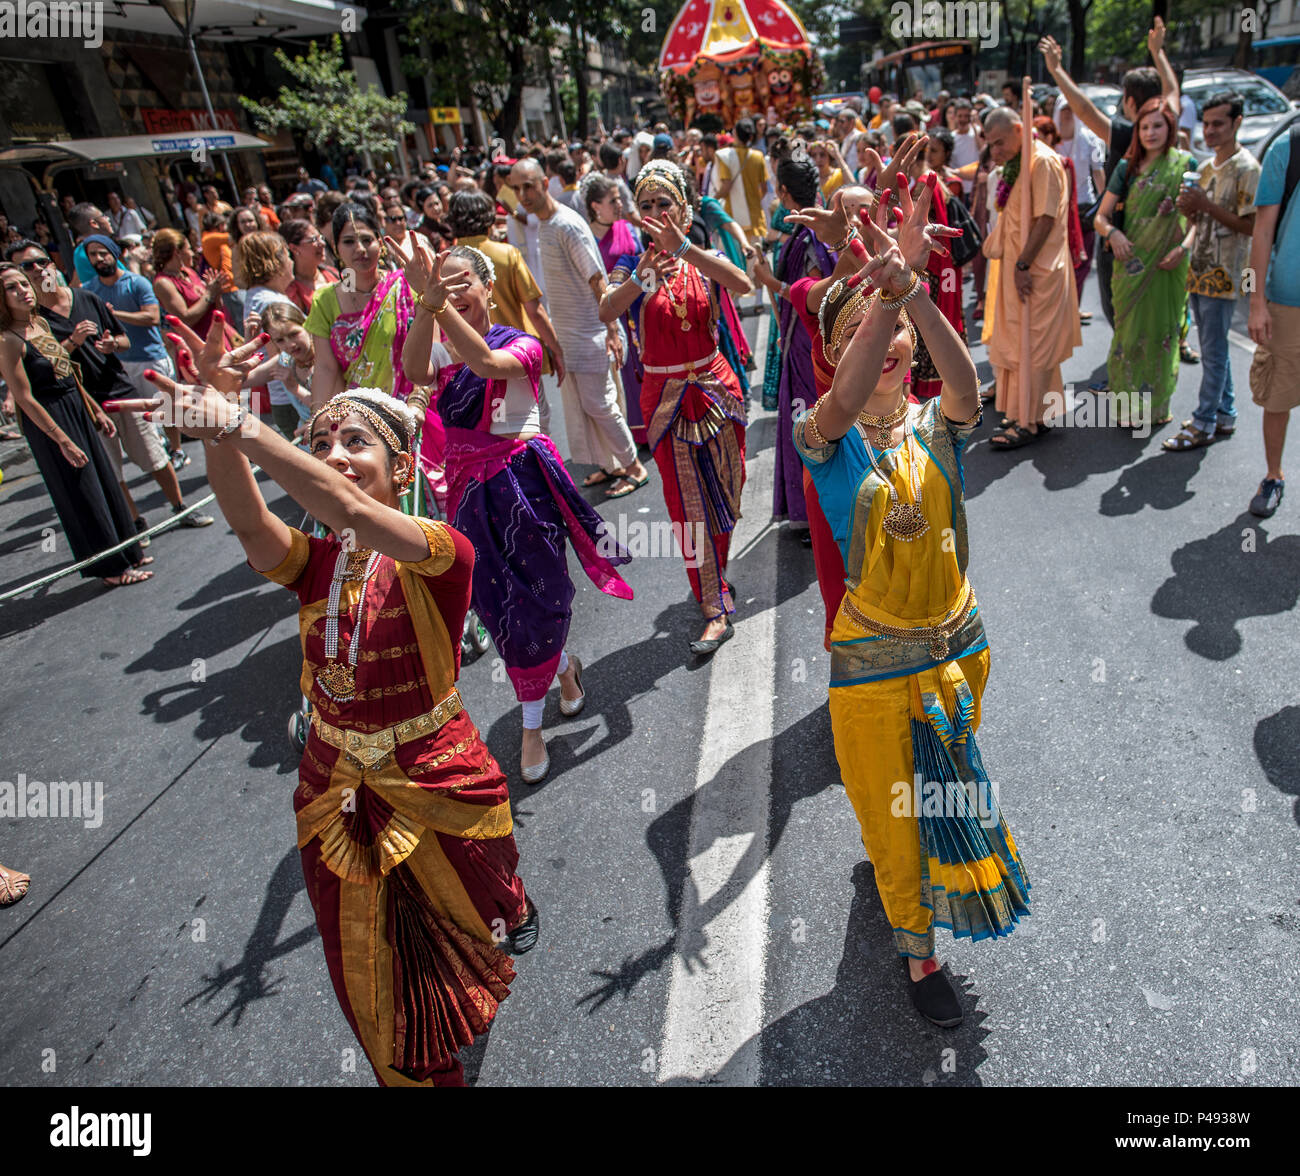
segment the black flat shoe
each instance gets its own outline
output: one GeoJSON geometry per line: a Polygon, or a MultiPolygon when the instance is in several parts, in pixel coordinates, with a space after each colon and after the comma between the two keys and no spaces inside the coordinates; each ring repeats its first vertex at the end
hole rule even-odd
{"type": "Polygon", "coordinates": [[[696,640],[690,642],[690,651],[697,655],[706,655],[714,653],[720,645],[731,638],[734,632],[734,626],[728,617],[726,621],[726,627],[722,635],[716,639],[696,640]]]}
{"type": "Polygon", "coordinates": [[[905,956],[902,961],[914,1006],[921,1015],[937,1026],[947,1028],[958,1026],[963,1022],[963,1014],[955,992],[942,967],[932,972],[919,981],[912,981],[908,961],[905,956]]]}
{"type": "Polygon", "coordinates": [[[514,930],[508,933],[502,947],[509,955],[518,956],[530,950],[536,945],[539,935],[539,912],[530,898],[528,902],[529,917],[514,930]]]}

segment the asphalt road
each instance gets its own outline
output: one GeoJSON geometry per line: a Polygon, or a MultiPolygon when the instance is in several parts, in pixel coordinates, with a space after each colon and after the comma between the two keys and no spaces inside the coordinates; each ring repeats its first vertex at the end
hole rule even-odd
{"type": "MultiPolygon", "coordinates": [[[[1265,524],[1244,509],[1263,471],[1259,411],[1248,400],[1249,351],[1235,344],[1231,359],[1242,408],[1238,437],[1195,454],[1165,455],[1157,442],[1101,429],[1072,429],[1011,455],[989,451],[987,420],[966,460],[973,580],[994,654],[979,741],[1032,880],[1033,913],[1007,941],[939,944],[963,990],[966,1024],[953,1032],[931,1028],[913,1013],[832,751],[819,598],[809,551],[770,519],[774,420],[758,411],[748,433],[749,477],[732,567],[742,600],[736,636],[709,664],[693,665],[685,647],[701,623],[676,554],[646,555],[626,569],[636,600],[606,598],[579,574],[570,647],[584,659],[589,706],[577,720],[561,720],[553,690],[545,714],[553,772],[537,789],[518,783],[519,708],[491,653],[464,669],[461,692],[511,780],[522,874],[542,913],[542,932],[490,1034],[465,1055],[479,1084],[1281,1085],[1300,1081],[1293,1031],[1299,1015],[1300,921],[1295,865],[1300,777],[1300,701],[1294,688],[1300,535],[1294,501],[1265,524]]],[[[0,819],[0,861],[34,876],[27,899],[0,913],[0,1077],[7,1084],[372,1085],[331,990],[294,846],[295,757],[285,736],[299,665],[294,598],[251,573],[223,523],[156,538],[153,581],[112,593],[74,577],[0,608],[0,779],[103,781],[102,824],[51,818],[0,819]]],[[[40,545],[54,514],[32,465],[7,461],[0,493],[0,593],[70,559],[40,545]]],[[[657,474],[643,491],[598,509],[616,524],[666,521],[657,474]]],[[[1110,332],[1098,312],[1065,376],[1084,383],[1104,367],[1110,332]]],[[[1174,409],[1180,419],[1193,407],[1201,369],[1183,366],[1174,409]]],[[[136,478],[142,508],[157,521],[165,507],[149,479],[136,478]]],[[[189,498],[204,493],[201,446],[181,481],[189,498]]],[[[301,513],[270,485],[271,506],[294,523],[301,513]]]]}

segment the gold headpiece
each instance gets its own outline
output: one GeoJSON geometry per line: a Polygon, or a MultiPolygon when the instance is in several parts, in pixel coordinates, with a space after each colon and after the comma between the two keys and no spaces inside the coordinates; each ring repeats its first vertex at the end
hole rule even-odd
{"type": "MultiPolygon", "coordinates": [[[[404,404],[376,389],[351,389],[335,396],[313,414],[309,422],[307,436],[311,437],[318,419],[323,416],[337,426],[351,414],[360,415],[382,440],[393,454],[411,457],[408,445],[403,443],[377,409],[383,407],[401,421],[409,436],[414,437],[415,430],[411,419],[412,413],[404,404]]],[[[408,486],[415,480],[415,463],[412,458],[403,485],[408,486]]]]}
{"type": "Polygon", "coordinates": [[[651,161],[641,168],[637,174],[634,191],[634,198],[639,204],[643,191],[664,191],[679,205],[687,206],[687,186],[685,176],[679,166],[669,160],[661,159],[651,161]]]}

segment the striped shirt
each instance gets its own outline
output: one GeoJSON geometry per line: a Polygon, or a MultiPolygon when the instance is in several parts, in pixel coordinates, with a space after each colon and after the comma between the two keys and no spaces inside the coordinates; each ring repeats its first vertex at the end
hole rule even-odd
{"type": "Polygon", "coordinates": [[[605,347],[606,326],[599,320],[597,299],[590,285],[590,278],[606,274],[596,241],[587,222],[567,206],[557,203],[554,215],[540,223],[539,252],[544,273],[547,305],[564,357],[564,367],[575,372],[604,372],[608,364],[605,347]]]}

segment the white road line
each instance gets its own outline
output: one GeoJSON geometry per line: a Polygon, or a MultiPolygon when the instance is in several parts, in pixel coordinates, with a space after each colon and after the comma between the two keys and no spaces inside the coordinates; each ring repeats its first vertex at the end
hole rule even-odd
{"type": "Polygon", "coordinates": [[[1256,344],[1247,336],[1242,334],[1236,330],[1230,329],[1228,333],[1229,340],[1253,355],[1256,350],[1256,344]]]}
{"type": "MultiPolygon", "coordinates": [[[[688,841],[689,874],[683,892],[658,1071],[658,1081],[684,1080],[746,1086],[758,1083],[768,920],[768,823],[772,761],[775,606],[776,564],[770,559],[750,561],[736,572],[740,590],[735,637],[714,654],[688,841]],[[761,751],[743,754],[757,743],[761,751]]],[[[770,448],[749,460],[742,515],[731,542],[733,557],[770,524],[775,451],[770,448]]],[[[760,370],[766,354],[769,316],[760,318],[756,349],[760,370]]],[[[761,405],[761,381],[754,382],[754,405],[761,405]]],[[[756,406],[750,420],[765,414],[756,406]]]]}

